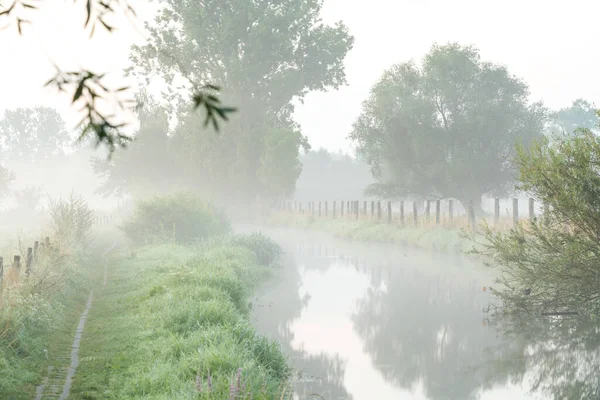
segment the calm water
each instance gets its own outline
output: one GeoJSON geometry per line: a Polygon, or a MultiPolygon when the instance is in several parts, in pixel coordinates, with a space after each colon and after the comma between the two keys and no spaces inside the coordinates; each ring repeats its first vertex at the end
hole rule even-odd
{"type": "MultiPolygon", "coordinates": [[[[278,276],[267,284],[253,301],[253,322],[261,333],[280,342],[295,368],[304,374],[296,384],[297,398],[319,398],[309,395],[317,393],[326,399],[483,399],[590,398],[600,385],[599,330],[588,330],[584,343],[574,349],[574,341],[544,326],[520,327],[524,332],[507,340],[492,325],[483,309],[493,300],[483,288],[495,283],[490,270],[458,256],[433,254],[384,245],[359,244],[337,241],[325,234],[267,228],[259,229],[277,240],[285,250],[285,264],[278,276]],[[583,384],[561,383],[561,379],[567,382],[580,379],[583,384]],[[571,385],[579,387],[580,395],[572,391],[571,385]],[[533,382],[538,383],[538,390],[530,390],[533,382]],[[582,385],[590,389],[584,395],[581,389],[582,385]],[[576,371],[581,369],[583,375],[577,379],[576,371]]],[[[242,232],[258,228],[242,227],[242,232]]]]}

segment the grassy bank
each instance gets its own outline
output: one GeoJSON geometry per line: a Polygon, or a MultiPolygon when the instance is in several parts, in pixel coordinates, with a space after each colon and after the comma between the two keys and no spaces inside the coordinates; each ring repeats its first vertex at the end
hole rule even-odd
{"type": "MultiPolygon", "coordinates": [[[[94,303],[87,322],[80,354],[81,360],[70,399],[228,399],[233,391],[241,398],[266,399],[280,398],[291,372],[277,344],[257,335],[249,323],[247,298],[257,284],[272,273],[272,267],[266,266],[274,261],[279,250],[269,240],[256,236],[245,236],[196,247],[173,245],[147,246],[137,251],[134,258],[121,253],[108,263],[108,284],[96,289],[94,303]]],[[[97,270],[93,279],[98,282],[102,280],[103,271],[97,270]]]]}
{"type": "MultiPolygon", "coordinates": [[[[328,232],[339,238],[358,241],[387,243],[433,251],[444,252],[463,252],[473,247],[473,242],[461,236],[461,232],[464,228],[462,221],[457,221],[456,227],[438,226],[434,224],[404,225],[395,222],[391,224],[384,221],[366,220],[357,220],[341,218],[334,219],[330,218],[316,218],[309,215],[302,215],[283,212],[278,212],[263,218],[261,222],[270,225],[323,231],[328,232]]],[[[477,235],[476,240],[482,240],[477,235]]]]}

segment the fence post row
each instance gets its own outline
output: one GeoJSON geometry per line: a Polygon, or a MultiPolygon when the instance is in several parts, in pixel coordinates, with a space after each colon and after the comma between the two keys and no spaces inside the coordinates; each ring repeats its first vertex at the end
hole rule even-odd
{"type": "MultiPolygon", "coordinates": [[[[33,247],[27,248],[26,269],[27,276],[31,271],[32,267],[37,261],[40,256],[44,254],[44,250],[49,251],[51,247],[50,240],[47,236],[43,242],[35,241],[33,247]]],[[[338,218],[337,200],[332,202],[331,214],[328,201],[308,201],[307,206],[313,216],[338,218]]],[[[359,221],[361,214],[361,200],[340,201],[339,216],[354,217],[359,221]]],[[[454,203],[453,199],[448,199],[448,220],[442,219],[441,199],[436,199],[435,204],[435,219],[436,225],[454,222],[454,203]]],[[[302,201],[280,201],[281,209],[304,214],[302,201]]],[[[382,201],[371,200],[371,219],[383,220],[382,201]]],[[[477,225],[473,201],[468,201],[467,210],[468,222],[472,230],[476,231],[477,225]]],[[[519,222],[518,198],[512,198],[512,219],[515,227],[519,222]]],[[[494,198],[494,226],[500,226],[500,198],[494,198]]],[[[535,202],[534,198],[528,198],[528,219],[533,222],[537,219],[535,212],[535,202]]],[[[388,223],[394,223],[394,216],[393,205],[391,201],[386,201],[386,219],[388,223]]],[[[425,200],[425,208],[422,220],[431,223],[431,206],[432,200],[425,200]]],[[[399,220],[401,225],[406,224],[405,201],[399,201],[399,220]]],[[[418,227],[419,221],[417,202],[413,200],[413,224],[418,227]]],[[[549,213],[549,204],[543,204],[542,216],[545,224],[549,213]]],[[[368,201],[364,200],[362,206],[362,215],[368,218],[368,201]]],[[[20,259],[14,264],[16,268],[20,268],[20,259]]]]}

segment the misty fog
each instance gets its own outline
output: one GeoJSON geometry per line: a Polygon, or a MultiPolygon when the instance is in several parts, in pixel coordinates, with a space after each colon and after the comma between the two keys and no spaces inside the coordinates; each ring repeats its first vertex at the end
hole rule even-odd
{"type": "Polygon", "coordinates": [[[600,85],[596,83],[598,56],[593,50],[600,29],[595,20],[600,5],[590,0],[563,3],[509,1],[493,5],[474,1],[226,0],[76,0],[0,1],[0,193],[0,399],[431,399],[600,399],[600,235],[599,117],[600,85]]]}

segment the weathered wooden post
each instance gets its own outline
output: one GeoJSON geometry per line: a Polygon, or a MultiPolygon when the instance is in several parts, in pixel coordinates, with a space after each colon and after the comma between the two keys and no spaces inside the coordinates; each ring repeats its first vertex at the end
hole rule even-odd
{"type": "Polygon", "coordinates": [[[352,212],[351,207],[350,201],[347,201],[347,216],[349,216],[350,217],[352,212]]]}
{"type": "Polygon", "coordinates": [[[328,217],[328,203],[326,200],[324,203],[325,213],[325,217],[328,217]]]}
{"type": "Polygon", "coordinates": [[[19,273],[21,264],[20,261],[21,257],[17,255],[15,255],[13,261],[13,267],[17,272],[17,276],[19,273]]]}
{"type": "Polygon", "coordinates": [[[322,216],[321,205],[322,207],[322,203],[320,200],[318,203],[318,216],[320,217],[322,216]]]}
{"type": "Polygon", "coordinates": [[[499,226],[500,212],[500,200],[499,198],[495,198],[494,201],[494,224],[497,228],[499,226]]]}
{"type": "Polygon", "coordinates": [[[358,221],[359,218],[359,215],[360,205],[359,201],[354,201],[354,207],[355,217],[358,221]]]}
{"type": "Polygon", "coordinates": [[[430,221],[430,200],[426,200],[426,209],[425,211],[426,223],[429,223],[430,221]]]}
{"type": "Polygon", "coordinates": [[[28,277],[30,276],[33,260],[33,249],[30,247],[27,248],[26,265],[26,276],[28,277]]]}
{"type": "Polygon", "coordinates": [[[451,198],[448,203],[449,221],[451,224],[453,221],[453,201],[451,198]]]}
{"type": "Polygon", "coordinates": [[[518,200],[517,198],[513,198],[513,224],[516,226],[518,223],[519,217],[518,204],[518,200]]]}
{"type": "Polygon", "coordinates": [[[413,203],[413,220],[415,227],[418,223],[418,217],[417,204],[414,200],[413,203]]]}
{"type": "Polygon", "coordinates": [[[365,216],[366,218],[367,214],[367,201],[364,201],[363,204],[363,216],[365,216]]]}
{"type": "Polygon", "coordinates": [[[529,198],[529,217],[530,221],[533,221],[535,218],[534,201],[534,199],[533,198],[529,198]]]}
{"type": "Polygon", "coordinates": [[[336,216],[336,201],[333,201],[332,208],[332,216],[335,220],[336,216]]]}
{"type": "Polygon", "coordinates": [[[34,264],[37,264],[39,256],[39,242],[37,241],[34,242],[33,253],[33,260],[34,264]]]}
{"type": "Polygon", "coordinates": [[[377,219],[380,220],[382,215],[381,216],[382,211],[381,206],[381,201],[378,201],[377,204],[377,219]]]}
{"type": "Polygon", "coordinates": [[[341,216],[343,219],[344,215],[344,208],[345,202],[343,201],[340,202],[341,208],[341,216]]]}
{"type": "Polygon", "coordinates": [[[471,229],[474,233],[476,230],[476,220],[474,210],[473,202],[470,199],[468,207],[468,211],[471,228],[471,229]]]}
{"type": "Polygon", "coordinates": [[[436,225],[438,225],[440,224],[441,212],[441,202],[438,198],[438,200],[436,200],[436,225]]]}
{"type": "Polygon", "coordinates": [[[388,223],[391,223],[392,221],[392,208],[391,203],[389,200],[387,203],[387,219],[388,223]]]}
{"type": "Polygon", "coordinates": [[[375,202],[373,201],[371,201],[371,218],[374,218],[375,214],[375,202]]]}
{"type": "Polygon", "coordinates": [[[400,204],[400,223],[403,224],[405,223],[404,218],[404,201],[401,201],[400,204]]]}

